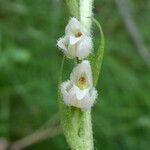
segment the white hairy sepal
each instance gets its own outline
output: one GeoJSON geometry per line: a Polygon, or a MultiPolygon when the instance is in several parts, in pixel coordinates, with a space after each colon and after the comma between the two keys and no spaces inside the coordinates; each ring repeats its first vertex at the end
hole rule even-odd
{"type": "Polygon", "coordinates": [[[58,38],[57,45],[64,53],[68,58],[73,58],[77,57],[81,60],[87,57],[91,52],[93,46],[92,42],[92,38],[91,37],[87,31],[85,27],[83,27],[79,21],[75,18],[71,18],[67,26],[66,27],[65,32],[65,36],[59,39],[58,38]]]}
{"type": "Polygon", "coordinates": [[[62,83],[61,86],[61,91],[63,98],[64,103],[69,106],[72,106],[77,107],[83,109],[90,109],[94,104],[97,97],[97,92],[95,88],[93,87],[93,83],[91,69],[90,65],[88,61],[83,61],[83,62],[75,67],[72,72],[70,76],[70,80],[67,81],[62,83]],[[81,76],[84,76],[87,81],[86,88],[82,89],[76,85],[78,80],[81,76]]]}

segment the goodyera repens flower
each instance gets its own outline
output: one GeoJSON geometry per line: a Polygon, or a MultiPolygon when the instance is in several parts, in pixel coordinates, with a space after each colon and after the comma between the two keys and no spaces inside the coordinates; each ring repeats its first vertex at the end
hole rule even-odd
{"type": "Polygon", "coordinates": [[[75,17],[71,18],[68,24],[65,29],[65,36],[59,39],[57,43],[58,47],[62,49],[62,50],[68,58],[73,58],[77,57],[81,60],[87,57],[91,51],[92,49],[92,39],[90,35],[85,28],[75,17]]]}
{"type": "Polygon", "coordinates": [[[85,60],[84,61],[76,66],[73,70],[70,76],[70,80],[67,81],[62,83],[61,86],[61,91],[63,98],[65,104],[69,106],[72,106],[77,107],[83,109],[88,109],[92,107],[94,103],[96,98],[97,98],[97,92],[95,88],[93,86],[93,82],[91,68],[89,61],[85,60]]]}

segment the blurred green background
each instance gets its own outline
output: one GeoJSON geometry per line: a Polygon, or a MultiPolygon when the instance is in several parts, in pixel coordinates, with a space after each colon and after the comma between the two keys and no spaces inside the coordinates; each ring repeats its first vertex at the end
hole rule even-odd
{"type": "MultiPolygon", "coordinates": [[[[13,142],[33,133],[55,114],[58,112],[57,89],[57,84],[62,56],[62,53],[56,48],[56,40],[64,34],[64,28],[68,21],[69,14],[63,2],[59,0],[0,0],[0,137],[6,138],[8,141],[13,142]]],[[[124,25],[123,19],[120,14],[114,0],[95,0],[94,9],[95,17],[100,21],[104,31],[106,43],[105,55],[102,70],[102,74],[97,88],[99,89],[99,97],[95,106],[94,106],[92,115],[93,119],[94,141],[96,150],[150,150],[150,72],[149,68],[138,53],[136,47],[132,41],[124,25]]],[[[149,17],[150,11],[150,0],[132,0],[130,2],[136,23],[142,36],[144,41],[148,48],[150,47],[150,21],[149,17]]],[[[54,150],[70,150],[66,142],[64,136],[61,134],[57,136],[37,143],[25,148],[25,150],[41,150],[45,149],[54,150]]],[[[68,61],[66,68],[68,75],[71,70],[72,61],[68,61]]],[[[98,44],[99,35],[94,32],[94,42],[98,44]]]]}

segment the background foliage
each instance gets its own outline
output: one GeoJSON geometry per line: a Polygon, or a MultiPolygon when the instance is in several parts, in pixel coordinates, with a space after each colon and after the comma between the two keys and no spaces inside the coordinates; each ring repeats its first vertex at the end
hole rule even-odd
{"type": "MultiPolygon", "coordinates": [[[[12,142],[33,132],[49,119],[58,111],[57,92],[57,84],[62,54],[56,47],[56,39],[63,35],[65,26],[69,18],[67,10],[63,2],[54,0],[0,0],[0,137],[5,137],[12,142]]],[[[110,150],[148,150],[150,146],[149,139],[150,141],[150,91],[150,70],[138,53],[127,31],[117,8],[113,0],[95,0],[95,5],[94,10],[95,16],[101,23],[105,34],[106,46],[101,78],[97,88],[99,89],[99,97],[96,104],[93,109],[93,124],[95,143],[96,149],[110,150]]],[[[150,24],[149,16],[150,4],[150,0],[132,0],[131,2],[134,16],[146,45],[150,48],[150,32],[149,28],[150,24]]],[[[55,149],[69,149],[62,134],[52,139],[49,139],[34,145],[27,148],[28,150],[55,149]]],[[[98,41],[98,35],[95,30],[93,36],[96,44],[98,41]]],[[[69,62],[66,68],[69,73],[72,64],[69,62]]]]}

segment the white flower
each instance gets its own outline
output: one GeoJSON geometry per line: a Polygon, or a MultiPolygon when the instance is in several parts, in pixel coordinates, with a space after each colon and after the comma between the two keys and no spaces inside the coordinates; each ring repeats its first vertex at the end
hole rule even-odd
{"type": "Polygon", "coordinates": [[[85,27],[83,27],[77,19],[73,17],[74,18],[71,18],[67,26],[66,27],[65,32],[65,36],[59,39],[58,40],[57,44],[59,48],[63,49],[62,50],[68,58],[72,58],[77,57],[81,60],[87,57],[91,51],[93,46],[92,43],[92,39],[90,35],[86,30],[85,27]]]}
{"type": "Polygon", "coordinates": [[[63,98],[65,104],[69,106],[72,106],[77,107],[83,109],[88,109],[92,107],[94,103],[96,98],[97,98],[97,92],[95,88],[93,86],[93,82],[91,68],[89,62],[86,60],[79,64],[73,69],[73,70],[70,76],[70,80],[67,81],[62,83],[61,86],[61,91],[63,98]]]}

